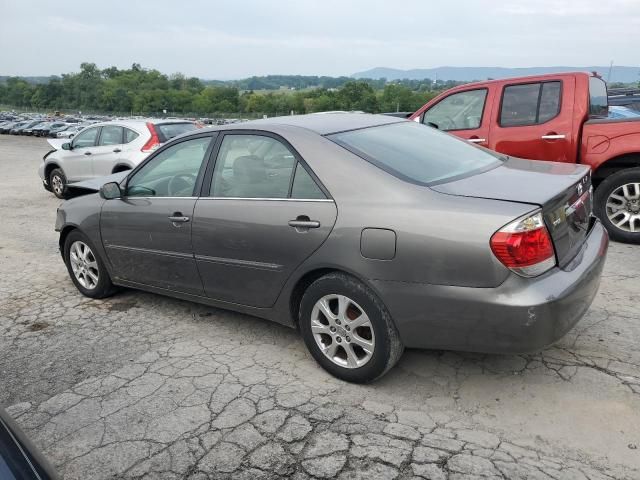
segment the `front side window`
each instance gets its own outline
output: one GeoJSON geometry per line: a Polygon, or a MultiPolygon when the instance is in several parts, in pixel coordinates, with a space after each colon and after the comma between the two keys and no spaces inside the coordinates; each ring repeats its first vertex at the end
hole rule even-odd
{"type": "Polygon", "coordinates": [[[591,76],[589,79],[589,91],[590,97],[589,114],[593,116],[604,117],[608,116],[608,103],[607,88],[605,82],[600,78],[591,76]]]}
{"type": "Polygon", "coordinates": [[[221,145],[214,171],[210,195],[216,197],[255,198],[287,198],[289,194],[291,179],[296,160],[292,152],[281,142],[271,137],[258,135],[226,135],[221,145]]]}
{"type": "Polygon", "coordinates": [[[541,124],[555,117],[559,114],[561,103],[561,82],[557,81],[533,83],[508,86],[504,88],[499,121],[501,127],[523,126],[541,124]]]}
{"type": "Polygon", "coordinates": [[[206,153],[212,137],[203,137],[184,141],[174,145],[159,153],[134,174],[127,184],[127,196],[164,197],[188,197],[193,196],[197,178],[204,161],[206,153]]]}
{"type": "Polygon", "coordinates": [[[88,147],[95,146],[99,130],[99,127],[94,127],[85,130],[78,134],[75,138],[73,142],[73,148],[84,148],[88,147]]]}
{"type": "Polygon", "coordinates": [[[366,128],[330,135],[329,138],[348,150],[391,174],[408,182],[426,185],[449,181],[493,168],[501,164],[497,156],[477,147],[470,145],[465,141],[435,129],[412,122],[401,122],[388,125],[366,128]]]}
{"type": "Polygon", "coordinates": [[[428,123],[436,125],[441,130],[449,131],[452,130],[475,129],[479,128],[481,124],[487,93],[487,89],[479,89],[452,94],[436,104],[424,114],[423,123],[428,123]]]}
{"type": "Polygon", "coordinates": [[[106,146],[122,144],[122,136],[123,134],[122,127],[116,126],[103,126],[101,133],[99,143],[100,146],[106,146]]]}

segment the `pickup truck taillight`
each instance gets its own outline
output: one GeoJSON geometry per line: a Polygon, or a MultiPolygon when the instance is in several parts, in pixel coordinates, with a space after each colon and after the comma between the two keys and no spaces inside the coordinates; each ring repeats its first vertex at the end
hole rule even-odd
{"type": "Polygon", "coordinates": [[[143,146],[141,149],[142,152],[151,152],[158,148],[160,144],[160,141],[154,125],[147,121],[146,125],[151,135],[149,139],[143,146]]]}
{"type": "Polygon", "coordinates": [[[544,223],[542,213],[539,211],[522,219],[516,220],[499,230],[491,237],[490,246],[495,256],[508,268],[520,276],[533,277],[540,275],[556,265],[555,253],[551,237],[544,223]]]}

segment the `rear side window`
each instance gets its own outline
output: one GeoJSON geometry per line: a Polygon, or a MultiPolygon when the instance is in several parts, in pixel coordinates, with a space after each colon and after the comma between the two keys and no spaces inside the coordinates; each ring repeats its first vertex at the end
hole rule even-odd
{"type": "Polygon", "coordinates": [[[597,77],[589,77],[589,87],[590,99],[589,112],[591,116],[606,117],[608,114],[608,100],[606,84],[603,80],[597,77]]]}
{"type": "Polygon", "coordinates": [[[125,127],[124,130],[125,136],[124,143],[126,144],[131,142],[136,139],[139,135],[138,133],[130,129],[125,127]]]}
{"type": "Polygon", "coordinates": [[[233,198],[287,198],[296,159],[286,146],[276,139],[267,136],[255,135],[226,135],[223,139],[215,166],[212,185],[211,196],[233,198]]]}
{"type": "Polygon", "coordinates": [[[223,138],[215,165],[210,193],[211,197],[236,198],[255,198],[282,199],[286,198],[303,199],[326,199],[325,195],[314,179],[292,152],[287,145],[275,138],[263,135],[249,134],[228,134],[223,138]]]}
{"type": "Polygon", "coordinates": [[[487,89],[477,89],[453,94],[443,99],[427,111],[424,115],[423,122],[435,124],[441,130],[449,131],[451,130],[474,129],[479,128],[481,124],[487,93],[487,89]]]}
{"type": "Polygon", "coordinates": [[[182,134],[196,129],[196,125],[192,123],[186,122],[181,123],[172,123],[156,124],[155,128],[159,135],[161,142],[166,142],[175,137],[182,134]]]}
{"type": "Polygon", "coordinates": [[[504,127],[534,125],[543,123],[550,120],[559,114],[561,102],[561,81],[545,82],[515,85],[504,87],[500,115],[500,125],[504,127]]]}
{"type": "Polygon", "coordinates": [[[291,198],[300,199],[324,199],[326,197],[322,191],[301,163],[298,163],[295,171],[295,175],[292,189],[291,198]]]}
{"type": "Polygon", "coordinates": [[[493,168],[501,164],[497,156],[455,137],[432,128],[412,122],[402,122],[393,124],[356,130],[330,135],[330,139],[357,155],[393,175],[408,182],[427,185],[449,181],[493,168]]]}
{"type": "Polygon", "coordinates": [[[99,146],[106,146],[122,144],[122,136],[123,134],[122,127],[116,126],[103,126],[102,129],[99,142],[99,146]]]}

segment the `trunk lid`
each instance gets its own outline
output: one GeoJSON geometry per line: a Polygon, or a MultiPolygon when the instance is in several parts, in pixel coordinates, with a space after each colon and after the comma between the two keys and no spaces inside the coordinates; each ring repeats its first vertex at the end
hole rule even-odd
{"type": "Polygon", "coordinates": [[[527,160],[510,157],[500,167],[456,181],[430,187],[441,193],[453,195],[491,199],[530,204],[541,207],[546,226],[553,240],[558,262],[561,268],[570,262],[579,251],[586,238],[590,227],[592,207],[591,182],[590,169],[583,165],[527,160]]]}

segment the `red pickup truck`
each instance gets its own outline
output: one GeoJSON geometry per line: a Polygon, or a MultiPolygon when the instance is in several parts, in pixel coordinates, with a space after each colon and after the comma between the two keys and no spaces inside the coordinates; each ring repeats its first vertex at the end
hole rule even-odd
{"type": "Polygon", "coordinates": [[[431,125],[481,146],[512,156],[531,159],[585,164],[591,166],[594,189],[594,210],[614,239],[640,244],[640,119],[608,119],[607,85],[599,76],[581,72],[524,77],[467,84],[443,92],[408,118],[431,125]]]}

